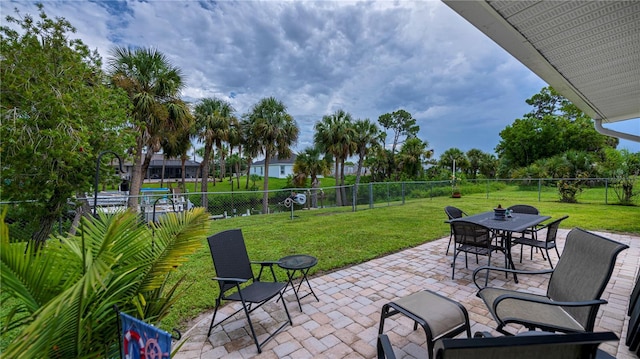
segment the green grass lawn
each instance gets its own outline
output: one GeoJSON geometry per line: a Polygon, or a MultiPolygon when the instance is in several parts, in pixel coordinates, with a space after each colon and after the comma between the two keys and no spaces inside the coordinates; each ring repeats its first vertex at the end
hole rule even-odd
{"type": "MultiPolygon", "coordinates": [[[[288,212],[263,216],[239,217],[211,222],[211,233],[233,228],[242,228],[251,260],[274,260],[287,255],[298,253],[310,254],[318,258],[318,265],[311,269],[310,274],[319,274],[362,262],[449,235],[449,230],[443,208],[448,205],[456,206],[471,214],[489,211],[499,203],[504,207],[521,203],[533,204],[543,214],[558,217],[569,214],[569,219],[562,222],[562,228],[580,227],[589,230],[630,233],[640,235],[640,207],[588,204],[569,204],[552,201],[538,201],[537,194],[526,194],[516,191],[501,191],[493,194],[488,199],[486,194],[469,195],[459,199],[441,198],[410,200],[404,205],[396,205],[352,212],[350,207],[295,211],[296,217],[292,220],[288,212]]],[[[185,295],[179,300],[163,323],[166,328],[178,327],[184,329],[189,320],[214,307],[216,297],[218,293],[217,283],[210,279],[215,276],[206,240],[202,238],[202,246],[176,274],[174,278],[185,275],[185,295]]],[[[278,271],[279,278],[285,279],[284,271],[278,271]]]]}

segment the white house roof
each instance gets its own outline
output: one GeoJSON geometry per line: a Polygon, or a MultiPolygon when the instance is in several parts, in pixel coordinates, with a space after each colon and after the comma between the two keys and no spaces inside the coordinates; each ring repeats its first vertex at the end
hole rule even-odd
{"type": "Polygon", "coordinates": [[[598,131],[612,136],[640,142],[640,1],[567,1],[545,0],[540,1],[484,0],[473,1],[443,0],[443,2],[480,30],[596,121],[598,131]],[[623,133],[603,128],[602,123],[632,120],[638,122],[638,133],[623,133]]]}

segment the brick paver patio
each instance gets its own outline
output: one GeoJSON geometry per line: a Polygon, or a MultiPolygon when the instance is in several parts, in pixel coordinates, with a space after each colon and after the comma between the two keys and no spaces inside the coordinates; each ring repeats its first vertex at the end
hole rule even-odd
{"type": "MultiPolygon", "coordinates": [[[[195,325],[183,334],[184,344],[175,359],[204,358],[376,358],[375,348],[381,308],[385,303],[418,291],[428,289],[445,295],[463,304],[468,310],[473,334],[477,331],[488,331],[498,335],[493,329],[496,325],[481,300],[475,296],[476,290],[471,278],[472,270],[477,266],[470,256],[469,269],[464,268],[464,258],[458,258],[454,280],[450,279],[452,254],[445,255],[448,237],[330,273],[311,277],[311,284],[320,301],[310,296],[303,299],[301,313],[292,291],[285,293],[293,323],[267,343],[260,356],[248,332],[248,326],[244,313],[214,329],[211,336],[207,337],[212,312],[204,313],[194,321],[195,325]]],[[[640,261],[640,237],[621,234],[598,233],[631,246],[619,255],[612,277],[603,295],[609,303],[600,307],[595,331],[612,331],[622,338],[619,342],[604,343],[600,348],[619,358],[635,358],[624,344],[627,321],[626,310],[640,261]]],[[[403,316],[395,316],[385,321],[385,329],[399,358],[427,358],[425,336],[421,328],[414,332],[411,320],[403,316]]],[[[251,314],[260,339],[266,337],[265,330],[271,331],[286,318],[281,303],[267,303],[264,307],[251,314]]],[[[490,285],[545,293],[546,281],[522,276],[518,285],[510,277],[506,279],[503,274],[490,278],[490,285]]],[[[519,247],[513,247],[516,268],[535,270],[548,268],[548,262],[538,253],[529,261],[526,246],[523,263],[519,263],[519,247]]],[[[218,315],[227,315],[237,308],[237,303],[227,303],[218,315]]],[[[560,230],[558,234],[561,250],[568,230],[560,230]]],[[[491,260],[494,265],[503,265],[503,261],[498,254],[491,260]]],[[[480,265],[486,264],[486,257],[480,257],[480,265]]],[[[557,262],[555,252],[551,251],[552,261],[557,262]]]]}

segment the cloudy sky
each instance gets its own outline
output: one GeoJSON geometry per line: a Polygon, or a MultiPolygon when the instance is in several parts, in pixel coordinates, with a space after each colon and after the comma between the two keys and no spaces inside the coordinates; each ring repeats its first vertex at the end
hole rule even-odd
{"type": "MultiPolygon", "coordinates": [[[[500,139],[499,132],[532,109],[524,102],[547,84],[440,1],[153,1],[60,1],[44,0],[47,15],[65,17],[77,30],[76,36],[107,59],[113,46],[153,47],[164,53],[174,65],[182,69],[186,79],[183,99],[194,102],[212,96],[226,99],[241,116],[263,97],[273,96],[283,102],[300,127],[300,136],[296,151],[312,145],[313,125],[323,117],[341,108],[356,118],[368,118],[375,121],[380,115],[402,109],[411,113],[420,127],[419,138],[428,142],[437,157],[452,146],[468,152],[473,147],[492,154],[500,139]]],[[[34,2],[1,0],[0,11],[3,17],[17,7],[23,13],[38,14],[34,2]]],[[[640,144],[622,140],[620,147],[640,152],[640,144]]],[[[636,131],[624,122],[608,128],[636,131]]]]}

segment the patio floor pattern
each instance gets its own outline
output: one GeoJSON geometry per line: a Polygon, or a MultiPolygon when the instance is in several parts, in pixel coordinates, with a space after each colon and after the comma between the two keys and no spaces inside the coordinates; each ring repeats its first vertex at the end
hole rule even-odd
{"type": "MultiPolygon", "coordinates": [[[[472,271],[477,265],[473,257],[469,256],[469,269],[465,268],[463,254],[456,261],[455,279],[451,279],[452,251],[445,255],[449,237],[440,239],[366,262],[328,273],[312,276],[309,280],[320,302],[311,296],[302,299],[302,313],[291,290],[284,293],[293,323],[265,344],[260,355],[249,333],[248,323],[242,312],[213,330],[212,336],[206,337],[213,311],[204,313],[193,321],[193,326],[183,334],[183,345],[174,359],[211,358],[375,358],[377,333],[382,305],[420,290],[432,290],[462,303],[469,312],[472,334],[478,331],[487,331],[500,336],[494,329],[496,325],[480,298],[475,295],[477,290],[472,280],[472,271]]],[[[613,331],[622,339],[618,342],[605,343],[599,347],[620,359],[637,358],[624,344],[628,319],[626,313],[629,299],[640,264],[640,235],[597,233],[630,246],[618,256],[614,271],[603,296],[609,303],[600,307],[594,331],[613,331]]],[[[385,328],[398,358],[427,358],[425,332],[419,327],[414,332],[411,320],[400,315],[386,319],[385,328]]],[[[282,304],[271,301],[251,314],[260,341],[287,319],[282,304]]],[[[545,293],[548,276],[521,276],[517,285],[511,276],[497,275],[490,277],[489,285],[511,289],[517,289],[539,293],[545,293]]],[[[525,247],[523,261],[519,263],[520,247],[513,247],[513,258],[518,269],[540,270],[549,268],[549,263],[534,251],[533,261],[529,259],[528,247],[525,247]]],[[[239,308],[237,303],[227,302],[217,316],[222,319],[239,308]]],[[[561,253],[568,230],[558,231],[558,243],[561,253]]],[[[503,266],[505,261],[499,254],[492,257],[492,265],[503,266]]],[[[555,251],[551,250],[551,257],[554,264],[558,261],[555,251]]],[[[480,265],[486,265],[487,257],[480,257],[480,265]]],[[[306,290],[303,284],[301,295],[306,290]]],[[[174,348],[181,343],[174,343],[174,348]]]]}

